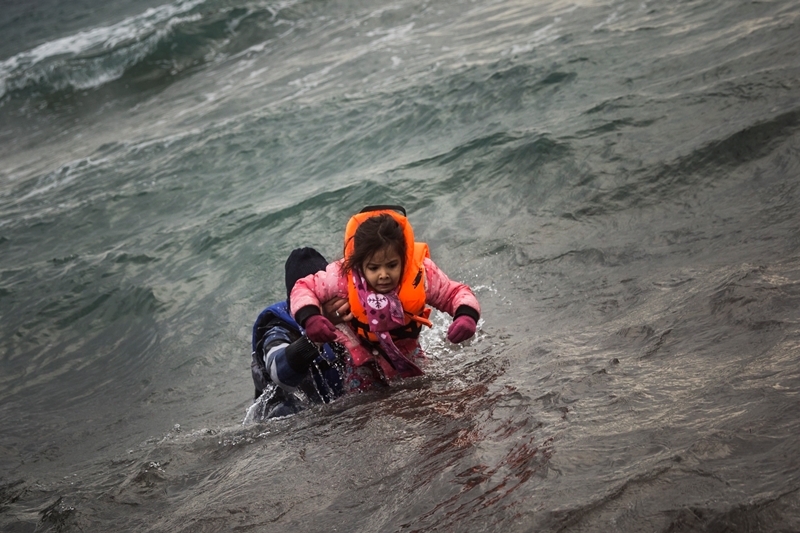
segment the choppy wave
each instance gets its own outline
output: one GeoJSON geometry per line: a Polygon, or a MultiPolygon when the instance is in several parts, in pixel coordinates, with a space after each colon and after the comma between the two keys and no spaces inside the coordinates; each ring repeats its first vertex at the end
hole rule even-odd
{"type": "Polygon", "coordinates": [[[111,26],[91,28],[3,62],[5,86],[0,112],[22,120],[0,122],[0,188],[0,527],[10,531],[355,531],[729,532],[798,531],[799,303],[800,112],[797,101],[799,1],[736,4],[713,1],[652,3],[498,0],[267,2],[260,0],[183,0],[111,26]],[[291,248],[312,244],[331,260],[341,254],[343,226],[354,211],[376,202],[404,204],[417,234],[447,276],[470,283],[483,308],[477,336],[457,347],[444,339],[451,318],[437,312],[421,343],[431,360],[426,376],[265,423],[241,425],[253,394],[250,376],[250,328],[259,310],[285,296],[284,261],[291,248]],[[66,104],[49,112],[28,112],[53,101],[66,104]],[[132,106],[124,84],[141,97],[132,106]]]}
{"type": "Polygon", "coordinates": [[[187,72],[264,42],[274,35],[281,12],[297,2],[252,3],[232,7],[213,0],[181,0],[154,8],[110,26],[98,27],[45,43],[0,62],[0,98],[16,95],[23,98],[31,96],[47,97],[56,93],[94,89],[118,80],[144,87],[164,83],[187,72]]]}

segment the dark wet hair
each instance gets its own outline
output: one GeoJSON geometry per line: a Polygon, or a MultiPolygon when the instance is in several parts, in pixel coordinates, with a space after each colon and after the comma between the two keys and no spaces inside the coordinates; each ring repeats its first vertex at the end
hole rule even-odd
{"type": "MultiPolygon", "coordinates": [[[[405,267],[406,251],[406,243],[403,228],[391,215],[385,213],[367,219],[360,224],[352,238],[353,242],[353,252],[348,258],[346,254],[343,266],[345,272],[349,273],[354,268],[361,269],[364,262],[377,252],[387,247],[393,248],[402,259],[403,268],[405,267]]],[[[349,243],[344,243],[346,248],[349,243]]]]}

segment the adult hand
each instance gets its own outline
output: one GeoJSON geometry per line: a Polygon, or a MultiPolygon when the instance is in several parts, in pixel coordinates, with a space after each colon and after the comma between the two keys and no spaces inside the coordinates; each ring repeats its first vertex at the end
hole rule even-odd
{"type": "Polygon", "coordinates": [[[335,297],[322,304],[322,312],[324,317],[328,319],[331,323],[336,324],[342,323],[353,319],[353,316],[350,310],[350,305],[348,300],[340,297],[335,297]]]}
{"type": "Polygon", "coordinates": [[[451,343],[460,343],[472,337],[476,331],[476,323],[474,319],[466,315],[461,315],[456,318],[448,329],[447,338],[451,343]]]}
{"type": "Polygon", "coordinates": [[[314,315],[305,320],[305,329],[307,337],[313,342],[324,343],[331,342],[336,339],[336,330],[333,324],[327,319],[321,315],[314,315]]]}

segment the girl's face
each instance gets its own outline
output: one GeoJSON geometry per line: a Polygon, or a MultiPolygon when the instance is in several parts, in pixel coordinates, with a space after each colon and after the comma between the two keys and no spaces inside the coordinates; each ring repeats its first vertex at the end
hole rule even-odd
{"type": "Polygon", "coordinates": [[[400,281],[402,272],[402,258],[392,246],[388,246],[371,255],[362,265],[362,269],[366,279],[371,289],[378,293],[384,294],[390,292],[397,287],[400,281]]]}

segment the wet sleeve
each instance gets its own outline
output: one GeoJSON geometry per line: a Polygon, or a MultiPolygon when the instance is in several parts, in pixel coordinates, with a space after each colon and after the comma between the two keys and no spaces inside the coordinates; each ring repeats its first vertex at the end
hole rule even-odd
{"type": "Polygon", "coordinates": [[[266,367],[271,381],[288,392],[293,392],[305,377],[306,373],[297,373],[288,363],[286,356],[286,348],[290,345],[284,344],[270,348],[266,355],[266,367]]]}
{"type": "Polygon", "coordinates": [[[272,382],[289,392],[294,391],[307,375],[309,366],[319,355],[316,346],[303,335],[293,342],[288,342],[288,336],[276,336],[270,341],[264,343],[264,361],[268,376],[272,382]]]}
{"type": "Polygon", "coordinates": [[[347,292],[347,285],[346,280],[341,273],[339,268],[341,261],[329,264],[326,270],[305,277],[297,281],[290,295],[290,306],[293,316],[298,323],[303,325],[306,319],[315,314],[321,314],[321,302],[326,302],[332,298],[337,296],[346,298],[347,292]]]}
{"type": "Polygon", "coordinates": [[[476,322],[480,317],[480,306],[471,289],[467,285],[449,279],[435,264],[431,259],[425,258],[424,263],[427,284],[426,289],[426,302],[437,309],[447,313],[454,317],[465,315],[472,317],[476,322]]]}

